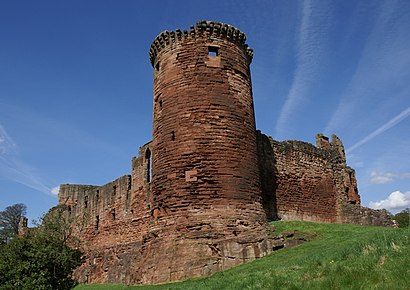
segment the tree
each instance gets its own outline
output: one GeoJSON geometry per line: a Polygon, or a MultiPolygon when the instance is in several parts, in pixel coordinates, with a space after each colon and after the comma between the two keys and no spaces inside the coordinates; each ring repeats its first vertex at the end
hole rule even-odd
{"type": "Polygon", "coordinates": [[[0,252],[0,290],[17,289],[40,289],[44,290],[59,289],[59,290],[72,289],[76,284],[71,275],[72,271],[82,263],[82,253],[78,247],[79,244],[73,236],[70,224],[71,220],[65,215],[62,207],[59,206],[52,209],[41,219],[41,223],[35,228],[30,229],[24,237],[13,239],[7,244],[3,245],[0,252]]]}
{"type": "Polygon", "coordinates": [[[7,206],[5,210],[0,212],[0,244],[9,242],[10,240],[18,234],[18,232],[20,217],[26,215],[26,205],[21,203],[7,206]]]}
{"type": "Polygon", "coordinates": [[[393,216],[393,218],[398,224],[400,228],[404,228],[409,227],[410,217],[410,209],[408,208],[393,216]]]}

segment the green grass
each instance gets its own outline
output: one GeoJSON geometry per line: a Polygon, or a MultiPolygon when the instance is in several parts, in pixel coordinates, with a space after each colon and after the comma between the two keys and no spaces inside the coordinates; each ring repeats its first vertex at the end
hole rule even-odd
{"type": "Polygon", "coordinates": [[[94,290],[98,289],[107,290],[122,290],[193,289],[197,290],[208,289],[332,289],[410,289],[410,230],[349,225],[321,224],[295,221],[289,222],[278,221],[273,223],[279,233],[293,230],[309,234],[315,238],[296,247],[280,250],[267,257],[215,274],[208,278],[194,279],[176,283],[148,286],[128,286],[107,284],[101,285],[79,285],[74,290],[94,290]]]}

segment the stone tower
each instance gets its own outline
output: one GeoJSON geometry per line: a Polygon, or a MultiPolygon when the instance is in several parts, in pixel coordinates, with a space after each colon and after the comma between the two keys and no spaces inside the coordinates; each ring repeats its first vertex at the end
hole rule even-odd
{"type": "Polygon", "coordinates": [[[190,31],[164,31],[151,44],[150,59],[154,69],[154,101],[152,153],[152,167],[151,188],[152,192],[150,229],[142,245],[141,282],[154,283],[203,275],[227,268],[264,255],[270,252],[270,243],[266,236],[266,216],[262,206],[256,140],[256,133],[250,69],[253,53],[245,42],[245,34],[233,26],[217,22],[199,21],[196,27],[192,26],[190,31]]]}

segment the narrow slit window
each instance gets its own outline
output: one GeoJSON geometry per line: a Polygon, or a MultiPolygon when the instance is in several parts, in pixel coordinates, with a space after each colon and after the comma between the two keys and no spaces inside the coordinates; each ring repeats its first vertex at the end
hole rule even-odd
{"type": "Polygon", "coordinates": [[[151,151],[148,149],[147,149],[145,154],[146,162],[146,179],[147,183],[151,182],[152,174],[152,164],[151,151]]]}
{"type": "Polygon", "coordinates": [[[112,219],[115,220],[116,216],[115,209],[112,209],[111,215],[112,213],[112,219]]]}
{"type": "Polygon", "coordinates": [[[215,57],[219,55],[218,48],[219,47],[209,46],[208,49],[208,56],[213,57],[215,57]]]}
{"type": "Polygon", "coordinates": [[[173,130],[171,133],[171,140],[174,141],[175,141],[175,133],[173,130]]]}
{"type": "Polygon", "coordinates": [[[97,214],[96,218],[95,229],[98,230],[99,228],[99,217],[97,214]]]}

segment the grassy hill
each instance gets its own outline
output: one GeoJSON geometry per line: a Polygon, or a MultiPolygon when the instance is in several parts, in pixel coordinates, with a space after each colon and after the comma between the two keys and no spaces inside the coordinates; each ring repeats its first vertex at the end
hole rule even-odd
{"type": "Polygon", "coordinates": [[[197,290],[208,289],[332,289],[410,289],[410,230],[350,225],[323,224],[293,221],[289,222],[280,221],[272,223],[276,226],[278,233],[292,231],[303,232],[315,238],[294,248],[282,249],[269,256],[202,279],[193,279],[182,282],[151,286],[97,285],[79,285],[74,290],[122,290],[193,289],[197,290]]]}

